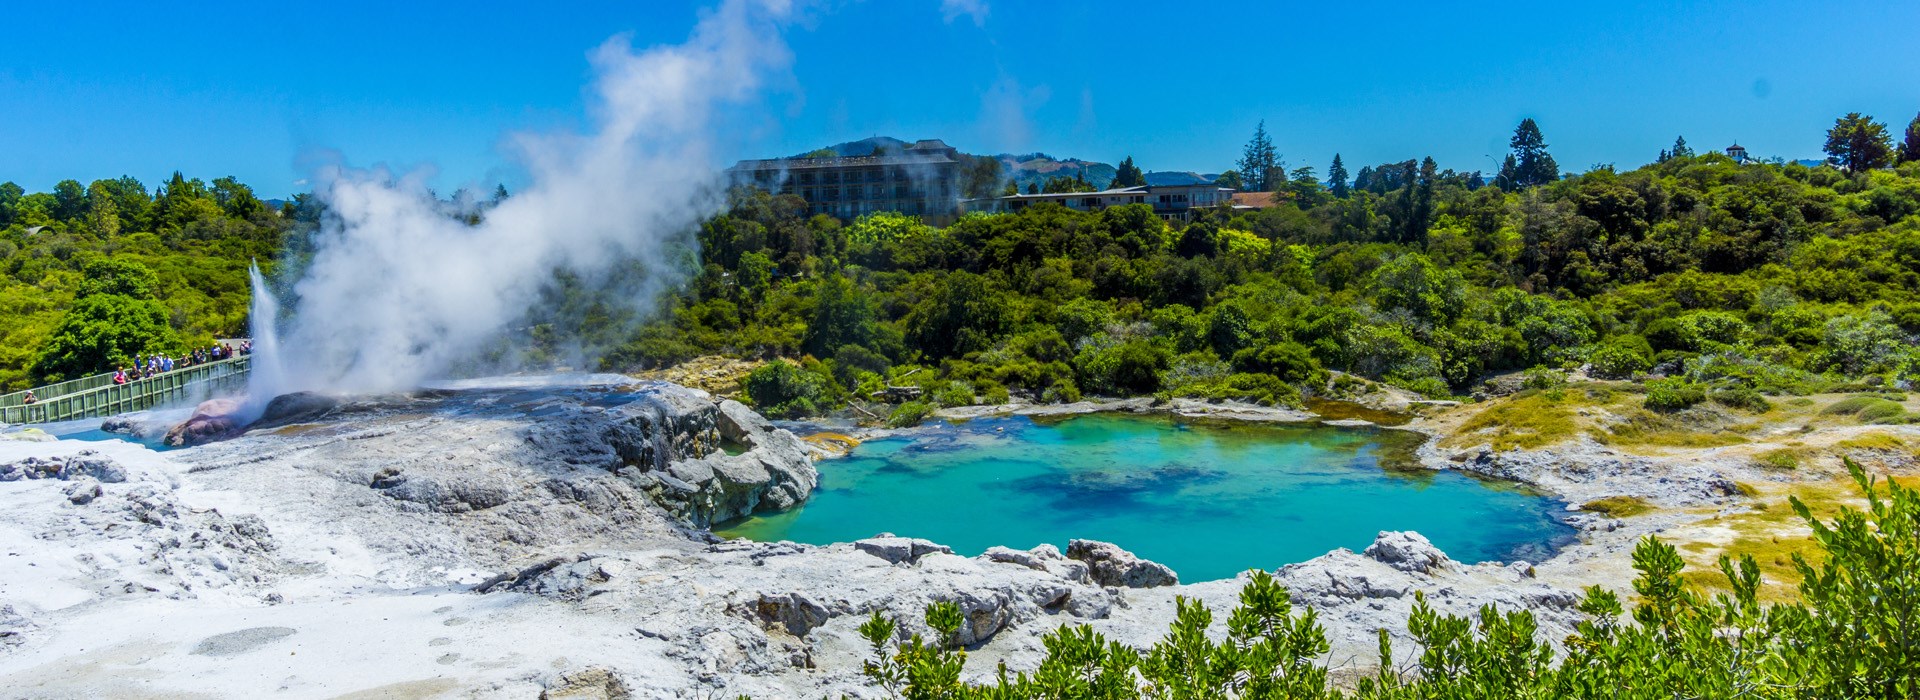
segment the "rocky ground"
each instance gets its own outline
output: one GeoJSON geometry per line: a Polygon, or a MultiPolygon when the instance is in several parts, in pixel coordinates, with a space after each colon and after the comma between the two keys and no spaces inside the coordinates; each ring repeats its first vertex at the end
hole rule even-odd
{"type": "MultiPolygon", "coordinates": [[[[317,398],[230,441],[159,454],[128,442],[0,440],[0,696],[9,697],[772,697],[875,696],[858,674],[868,648],[854,630],[874,610],[916,624],[929,601],[953,601],[962,608],[971,675],[1031,667],[1039,657],[1041,635],[1064,624],[1088,624],[1113,639],[1146,646],[1167,630],[1177,595],[1202,600],[1221,613],[1233,605],[1240,580],[1176,583],[1176,573],[1103,543],[997,549],[969,558],[932,542],[887,536],[829,546],[717,541],[705,527],[742,514],[791,507],[812,492],[818,449],[735,403],[676,386],[541,386],[477,383],[403,396],[351,401],[317,398]]],[[[1384,533],[1362,553],[1340,550],[1277,572],[1297,602],[1316,609],[1335,647],[1327,662],[1342,673],[1374,666],[1375,629],[1401,630],[1417,590],[1442,611],[1465,615],[1488,603],[1534,610],[1545,636],[1558,640],[1577,622],[1577,589],[1594,583],[1625,587],[1625,553],[1640,534],[1696,527],[1705,514],[1746,508],[1747,484],[1775,479],[1739,452],[1644,455],[1580,439],[1548,449],[1498,451],[1456,441],[1449,406],[1408,426],[1440,436],[1421,451],[1425,465],[1524,481],[1573,501],[1632,494],[1657,507],[1633,518],[1575,514],[1582,541],[1535,565],[1455,562],[1414,533],[1384,533]]],[[[1038,410],[1157,410],[1248,419],[1301,420],[1311,415],[1266,409],[1138,402],[1038,410]]]]}

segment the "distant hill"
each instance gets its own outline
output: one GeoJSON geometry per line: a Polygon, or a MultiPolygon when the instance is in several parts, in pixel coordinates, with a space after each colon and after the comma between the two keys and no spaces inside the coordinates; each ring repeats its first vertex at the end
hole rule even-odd
{"type": "Polygon", "coordinates": [[[1218,175],[1202,174],[1190,171],[1163,171],[1145,173],[1145,178],[1148,185],[1153,186],[1168,186],[1206,184],[1214,181],[1218,175]]]}
{"type": "Polygon", "coordinates": [[[1030,184],[1042,184],[1051,177],[1080,175],[1096,187],[1106,187],[1118,173],[1113,165],[1074,158],[1057,159],[1047,154],[1038,152],[1026,154],[1000,154],[996,156],[1005,166],[1005,172],[1018,186],[1023,193],[1030,184]]]}
{"type": "MultiPolygon", "coordinates": [[[[876,136],[864,139],[836,144],[819,150],[830,151],[839,156],[862,156],[871,155],[877,150],[883,149],[894,150],[903,150],[912,143],[888,136],[876,136]]],[[[791,156],[796,158],[809,156],[816,152],[809,152],[791,156]]]]}

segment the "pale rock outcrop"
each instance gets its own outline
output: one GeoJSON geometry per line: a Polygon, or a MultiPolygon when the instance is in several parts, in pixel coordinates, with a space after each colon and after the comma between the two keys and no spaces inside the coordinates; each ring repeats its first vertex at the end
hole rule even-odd
{"type": "Polygon", "coordinates": [[[615,671],[600,666],[592,666],[574,672],[561,675],[549,682],[539,695],[539,700],[628,700],[634,696],[621,676],[615,671]]]}
{"type": "Polygon", "coordinates": [[[891,564],[913,564],[925,555],[935,553],[952,554],[951,548],[923,539],[888,536],[882,536],[855,541],[853,544],[856,549],[884,560],[891,564]]]}
{"type": "Polygon", "coordinates": [[[1136,588],[1177,585],[1178,577],[1170,568],[1158,563],[1142,559],[1112,543],[1076,539],[1070,541],[1066,554],[1068,558],[1086,563],[1093,582],[1105,586],[1136,588]]]}
{"type": "Polygon", "coordinates": [[[1452,565],[1452,560],[1425,537],[1417,532],[1381,532],[1374,541],[1361,554],[1404,571],[1428,574],[1452,565]]]}
{"type": "Polygon", "coordinates": [[[1017,550],[1002,546],[991,547],[982,554],[981,558],[991,561],[1014,564],[1049,573],[1077,583],[1088,584],[1093,583],[1087,563],[1067,558],[1052,544],[1042,544],[1030,550],[1017,550]]]}
{"type": "Polygon", "coordinates": [[[91,450],[84,450],[76,454],[66,456],[28,457],[0,466],[0,481],[12,481],[24,479],[44,479],[49,478],[70,481],[86,479],[104,483],[122,483],[128,480],[127,470],[112,459],[91,450]]]}
{"type": "Polygon", "coordinates": [[[83,477],[68,486],[64,491],[69,502],[75,505],[85,505],[104,494],[99,481],[89,477],[83,477]]]}

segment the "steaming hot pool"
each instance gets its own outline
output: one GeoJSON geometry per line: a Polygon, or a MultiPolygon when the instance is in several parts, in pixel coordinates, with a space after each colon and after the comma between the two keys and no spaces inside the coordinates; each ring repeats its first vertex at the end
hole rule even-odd
{"type": "Polygon", "coordinates": [[[1021,549],[1048,542],[1063,548],[1071,538],[1105,540],[1173,568],[1184,582],[1229,578],[1249,568],[1272,568],[1314,557],[1340,546],[1360,550],[1383,530],[1418,530],[1458,561],[1539,560],[1572,537],[1574,531],[1555,517],[1565,505],[1511,485],[1492,483],[1454,473],[1401,468],[1421,438],[1401,431],[1304,425],[1273,426],[1195,422],[1156,417],[1097,414],[1041,423],[1025,417],[981,419],[862,443],[846,458],[819,462],[820,487],[808,503],[792,511],[734,522],[716,530],[721,536],[822,544],[866,538],[881,532],[929,539],[971,556],[997,544],[1021,549]]]}

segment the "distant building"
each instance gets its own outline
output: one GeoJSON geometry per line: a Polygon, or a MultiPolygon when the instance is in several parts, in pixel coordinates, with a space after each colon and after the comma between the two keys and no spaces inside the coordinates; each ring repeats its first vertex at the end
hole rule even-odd
{"type": "Polygon", "coordinates": [[[962,203],[967,211],[990,212],[1006,212],[1017,211],[1036,204],[1051,202],[1079,211],[1097,211],[1108,207],[1130,204],[1150,204],[1155,214],[1169,221],[1189,221],[1193,211],[1231,203],[1234,190],[1207,183],[1158,186],[1149,185],[1088,192],[1037,194],[1017,194],[994,198],[968,200],[962,203]]]}
{"type": "Polygon", "coordinates": [[[1749,159],[1747,150],[1736,142],[1732,145],[1725,149],[1726,155],[1736,161],[1736,163],[1745,164],[1749,159]]]}
{"type": "Polygon", "coordinates": [[[951,218],[960,209],[959,151],[937,139],[917,141],[903,149],[862,156],[807,157],[741,161],[729,171],[737,184],[750,184],[774,193],[798,195],[808,203],[809,214],[827,214],[849,220],[871,212],[890,211],[941,219],[951,218]]]}

